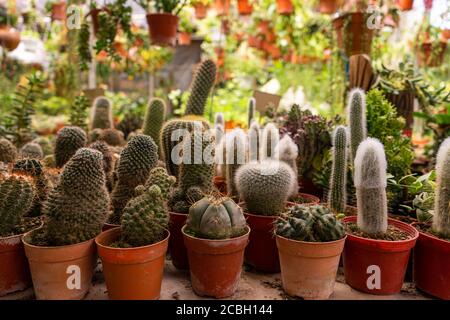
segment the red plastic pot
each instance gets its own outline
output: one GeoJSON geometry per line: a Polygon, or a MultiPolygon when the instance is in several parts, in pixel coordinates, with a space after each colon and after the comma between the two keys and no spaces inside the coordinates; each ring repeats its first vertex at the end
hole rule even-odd
{"type": "Polygon", "coordinates": [[[293,13],[294,9],[293,5],[291,0],[277,0],[277,13],[283,15],[289,15],[293,13]]]}
{"type": "Polygon", "coordinates": [[[413,276],[416,286],[421,290],[431,295],[441,299],[450,300],[450,242],[422,232],[421,231],[413,253],[413,276]]]}
{"type": "Polygon", "coordinates": [[[4,25],[0,25],[0,46],[1,46],[11,51],[17,48],[20,43],[21,39],[20,33],[14,29],[9,27],[9,26],[4,25]]]}
{"type": "Polygon", "coordinates": [[[169,226],[169,231],[171,235],[169,241],[169,250],[171,257],[173,265],[178,269],[186,270],[189,269],[189,263],[187,254],[187,250],[183,239],[183,235],[181,231],[183,226],[185,225],[188,214],[169,212],[170,217],[169,226]]]}
{"type": "MultiPolygon", "coordinates": [[[[407,240],[395,241],[389,241],[368,239],[348,234],[343,254],[343,258],[345,278],[348,285],[357,290],[371,294],[382,295],[388,295],[400,292],[404,279],[411,250],[414,246],[419,234],[415,228],[402,222],[392,219],[388,219],[388,224],[396,227],[409,234],[411,238],[407,240]],[[380,274],[380,286],[372,289],[368,289],[368,282],[374,270],[379,270],[380,274]],[[370,269],[372,265],[374,269],[370,269]]],[[[358,217],[354,216],[343,218],[343,223],[356,223],[358,217]]]]}
{"type": "Polygon", "coordinates": [[[155,14],[147,14],[147,22],[149,27],[149,31],[150,39],[153,44],[164,46],[173,46],[176,42],[177,30],[179,18],[174,15],[166,13],[159,13],[155,14]]]}
{"type": "Polygon", "coordinates": [[[300,198],[307,201],[302,202],[302,204],[313,205],[319,204],[320,203],[320,199],[317,197],[313,195],[304,193],[299,193],[298,196],[300,198]]]}
{"type": "Polygon", "coordinates": [[[197,238],[185,233],[185,226],[182,230],[184,240],[188,253],[192,286],[195,293],[201,296],[210,296],[216,298],[224,298],[233,295],[237,288],[240,278],[244,256],[244,250],[247,245],[250,231],[250,228],[245,235],[234,238],[222,240],[214,240],[197,238]]]}
{"type": "Polygon", "coordinates": [[[249,15],[252,13],[253,9],[252,5],[249,2],[249,0],[238,0],[237,3],[238,11],[239,15],[246,16],[244,15],[249,15]]]}
{"type": "Polygon", "coordinates": [[[397,0],[397,4],[399,8],[403,11],[407,11],[412,10],[413,6],[414,0],[397,0]]]}

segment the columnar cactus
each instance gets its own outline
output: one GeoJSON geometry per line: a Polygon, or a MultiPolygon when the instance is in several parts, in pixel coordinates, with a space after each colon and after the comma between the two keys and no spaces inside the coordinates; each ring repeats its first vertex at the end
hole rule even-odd
{"type": "Polygon", "coordinates": [[[3,138],[0,138],[0,162],[10,163],[14,162],[18,155],[17,154],[17,150],[15,146],[8,140],[3,138]]]}
{"type": "Polygon", "coordinates": [[[298,204],[290,208],[288,212],[280,216],[275,223],[275,233],[283,237],[299,241],[314,242],[326,242],[339,240],[345,236],[345,229],[343,225],[329,208],[319,205],[310,206],[298,204]]]}
{"type": "Polygon", "coordinates": [[[248,160],[251,161],[256,161],[260,160],[259,154],[261,145],[260,147],[260,137],[261,133],[260,131],[260,127],[257,121],[253,121],[250,126],[248,132],[248,160]]]}
{"type": "Polygon", "coordinates": [[[215,120],[214,124],[216,125],[220,125],[224,127],[225,126],[225,122],[223,113],[221,112],[219,112],[215,114],[215,120]]]}
{"type": "Polygon", "coordinates": [[[186,106],[186,110],[185,115],[197,115],[202,116],[204,115],[206,103],[211,90],[215,83],[216,77],[216,70],[217,68],[215,62],[211,60],[204,60],[199,67],[195,75],[191,86],[189,99],[186,106]]]}
{"type": "Polygon", "coordinates": [[[290,195],[292,197],[296,197],[298,194],[298,171],[297,166],[298,148],[294,141],[288,136],[290,135],[285,135],[278,143],[275,149],[275,154],[278,160],[282,161],[289,165],[293,171],[295,175],[294,176],[295,182],[294,180],[293,188],[290,195]]]}
{"type": "Polygon", "coordinates": [[[436,175],[436,182],[435,205],[433,220],[433,229],[440,235],[445,238],[450,238],[450,138],[447,138],[441,145],[437,154],[436,175]]]}
{"type": "Polygon", "coordinates": [[[113,180],[114,158],[111,149],[106,142],[102,141],[97,141],[89,145],[89,148],[96,150],[101,152],[103,156],[103,166],[105,174],[107,188],[111,191],[113,186],[113,180]]]}
{"type": "Polygon", "coordinates": [[[20,156],[23,158],[41,159],[45,156],[44,155],[43,151],[40,145],[34,142],[27,142],[20,150],[20,156]]]}
{"type": "Polygon", "coordinates": [[[44,213],[47,217],[44,230],[46,231],[46,240],[50,246],[57,246],[74,244],[83,242],[92,239],[100,233],[103,225],[109,212],[109,196],[105,184],[105,176],[103,166],[102,154],[98,151],[88,148],[81,148],[76,153],[65,165],[58,184],[50,193],[44,208],[44,213]]]}
{"type": "Polygon", "coordinates": [[[345,212],[346,202],[347,176],[347,157],[348,153],[347,142],[347,129],[343,126],[338,126],[333,133],[332,165],[332,169],[330,181],[328,200],[328,205],[334,212],[339,213],[345,212]]]}
{"type": "Polygon", "coordinates": [[[155,142],[160,148],[160,136],[162,127],[165,120],[166,108],[165,104],[163,100],[158,98],[154,98],[150,100],[147,108],[142,129],[143,130],[143,134],[151,136],[155,142]]]}
{"type": "Polygon", "coordinates": [[[358,88],[355,88],[350,91],[348,100],[347,109],[350,134],[350,149],[352,157],[352,162],[355,159],[358,147],[361,142],[367,137],[366,118],[366,104],[365,95],[364,91],[358,88]]]}
{"type": "Polygon", "coordinates": [[[240,236],[246,232],[246,221],[241,209],[231,198],[218,198],[211,196],[200,199],[190,207],[186,225],[187,232],[198,238],[209,239],[226,239],[240,236]]]}
{"type": "Polygon", "coordinates": [[[13,174],[6,177],[0,177],[0,238],[23,233],[23,215],[29,211],[33,203],[34,189],[33,184],[31,179],[22,175],[13,174]]]}
{"type": "Polygon", "coordinates": [[[247,116],[248,114],[248,124],[247,122],[248,127],[249,129],[251,125],[253,120],[254,120],[255,114],[255,107],[256,101],[254,97],[250,98],[248,105],[247,116]]]}
{"type": "Polygon", "coordinates": [[[220,143],[225,134],[225,125],[223,113],[219,112],[220,113],[216,113],[215,118],[214,128],[215,138],[216,145],[220,143]]]}
{"type": "Polygon", "coordinates": [[[87,138],[85,132],[81,128],[73,126],[69,126],[61,129],[58,133],[56,138],[55,147],[55,161],[57,167],[63,167],[68,160],[75,154],[77,150],[84,147],[87,142],[87,138]]]}
{"type": "Polygon", "coordinates": [[[113,122],[112,109],[112,105],[110,100],[103,96],[99,96],[94,100],[93,105],[91,112],[90,130],[99,129],[112,129],[114,126],[113,122]]]}
{"type": "Polygon", "coordinates": [[[145,183],[149,176],[151,170],[156,166],[158,159],[158,147],[150,136],[142,135],[135,135],[127,144],[121,153],[119,163],[117,170],[117,178],[118,180],[112,194],[112,200],[113,214],[110,218],[110,222],[118,224],[120,220],[123,210],[127,203],[134,195],[134,191],[137,186],[145,183]]]}
{"type": "Polygon", "coordinates": [[[246,143],[247,137],[243,130],[239,128],[235,128],[227,137],[226,142],[226,162],[225,166],[227,189],[228,196],[234,198],[238,197],[238,192],[236,186],[235,176],[237,171],[242,165],[246,163],[246,153],[247,155],[246,147],[247,149],[246,143]]]}
{"type": "Polygon", "coordinates": [[[279,141],[279,131],[275,124],[271,123],[267,123],[262,132],[260,152],[260,158],[261,160],[268,159],[273,159],[275,155],[275,150],[276,146],[279,141]]]}
{"type": "Polygon", "coordinates": [[[386,232],[387,228],[387,206],[386,187],[387,183],[386,170],[387,169],[386,158],[383,145],[376,139],[368,138],[359,145],[355,159],[355,165],[354,182],[356,190],[358,212],[357,217],[357,225],[362,231],[368,234],[381,234],[386,232]]]}
{"type": "Polygon", "coordinates": [[[286,163],[274,160],[264,160],[260,162],[251,162],[241,166],[236,175],[236,180],[238,191],[240,196],[245,202],[249,213],[261,215],[276,215],[284,210],[291,191],[294,187],[294,183],[295,179],[293,171],[286,163]]]}

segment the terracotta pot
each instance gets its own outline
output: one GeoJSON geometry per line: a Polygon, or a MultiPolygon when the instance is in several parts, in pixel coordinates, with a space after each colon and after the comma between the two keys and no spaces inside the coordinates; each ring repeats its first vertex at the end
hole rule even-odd
{"type": "Polygon", "coordinates": [[[327,299],[333,293],[336,275],[338,269],[340,256],[344,248],[345,238],[336,241],[328,242],[308,242],[292,240],[277,235],[276,238],[280,261],[282,282],[284,291],[291,296],[296,296],[305,299],[327,299]]]}
{"type": "Polygon", "coordinates": [[[250,231],[250,229],[242,236],[230,239],[220,240],[201,239],[191,236],[185,232],[185,226],[182,230],[184,241],[187,248],[190,268],[191,282],[194,292],[201,296],[208,296],[216,298],[223,298],[228,297],[234,294],[238,286],[242,269],[244,250],[247,245],[250,231]]]}
{"type": "Polygon", "coordinates": [[[103,232],[114,228],[120,227],[121,226],[117,224],[113,224],[105,222],[103,225],[102,230],[103,232]]]}
{"type": "Polygon", "coordinates": [[[406,127],[411,128],[413,124],[414,118],[413,120],[414,105],[415,95],[414,91],[409,90],[405,90],[398,93],[399,94],[389,93],[385,92],[385,97],[396,107],[398,114],[404,118],[406,122],[406,127]]]}
{"type": "Polygon", "coordinates": [[[154,244],[139,247],[129,248],[117,248],[109,246],[120,238],[121,228],[115,228],[102,233],[96,237],[95,241],[97,245],[99,256],[102,260],[103,270],[109,298],[113,300],[154,300],[159,299],[164,269],[165,256],[168,247],[169,233],[167,230],[163,240],[154,244]]]}
{"type": "Polygon", "coordinates": [[[433,53],[433,44],[428,42],[427,43],[423,43],[418,47],[416,52],[418,63],[420,67],[438,67],[443,63],[447,46],[447,42],[440,42],[438,47],[433,53]]]}
{"type": "Polygon", "coordinates": [[[51,19],[54,21],[58,20],[59,21],[64,21],[66,18],[66,3],[62,1],[61,2],[52,4],[52,8],[51,19]]]}
{"type": "Polygon", "coordinates": [[[279,48],[274,44],[272,44],[266,41],[263,41],[262,44],[262,48],[271,58],[276,59],[280,58],[281,56],[281,52],[279,48]]]}
{"type": "Polygon", "coordinates": [[[167,46],[171,46],[175,45],[176,41],[177,31],[179,18],[174,15],[166,13],[157,13],[155,14],[147,14],[147,21],[149,28],[149,34],[151,43],[156,45],[167,46]]]}
{"type": "Polygon", "coordinates": [[[397,0],[397,4],[399,8],[403,11],[407,11],[412,10],[413,6],[414,0],[397,0]]]}
{"type": "Polygon", "coordinates": [[[230,0],[215,0],[215,7],[217,15],[221,16],[224,15],[228,15],[230,7],[230,0]]]}
{"type": "Polygon", "coordinates": [[[188,214],[169,212],[170,219],[169,224],[170,239],[169,240],[169,250],[171,257],[173,265],[178,269],[184,270],[189,269],[189,264],[187,255],[187,251],[184,243],[183,236],[181,229],[185,225],[188,214]]]}
{"type": "Polygon", "coordinates": [[[348,57],[358,54],[366,54],[370,56],[372,42],[374,31],[367,27],[365,13],[361,12],[353,12],[349,13],[346,13],[333,20],[333,24],[337,37],[338,46],[343,49],[348,57]]]}
{"type": "Polygon", "coordinates": [[[96,247],[93,239],[78,244],[55,247],[50,247],[36,246],[29,243],[29,237],[32,231],[25,234],[22,239],[25,247],[25,252],[29,263],[36,299],[41,300],[75,300],[82,299],[87,293],[90,287],[94,269],[96,262],[96,247]],[[79,287],[69,288],[68,283],[77,285],[76,281],[72,282],[71,279],[75,279],[78,273],[80,277],[79,287]]]}
{"type": "Polygon", "coordinates": [[[262,45],[262,41],[259,37],[253,36],[249,36],[247,41],[248,41],[248,46],[256,49],[260,49],[262,45]]]}
{"type": "Polygon", "coordinates": [[[334,14],[338,9],[340,5],[340,1],[336,0],[320,0],[319,3],[318,10],[320,13],[327,14],[334,14]]]}
{"type": "Polygon", "coordinates": [[[0,46],[1,46],[11,51],[17,48],[20,43],[21,39],[20,33],[14,29],[9,27],[10,26],[2,25],[0,27],[0,46]]]}
{"type": "Polygon", "coordinates": [[[195,15],[196,19],[200,19],[199,20],[206,18],[208,9],[208,7],[202,3],[197,3],[194,5],[195,15]]]}
{"type": "MultiPolygon", "coordinates": [[[[395,241],[389,241],[368,239],[348,234],[343,254],[344,270],[346,282],[354,289],[371,294],[382,295],[388,295],[400,292],[404,279],[411,250],[414,246],[419,234],[415,228],[402,222],[392,219],[388,219],[388,224],[396,227],[409,234],[411,238],[407,240],[395,241]],[[371,289],[367,286],[369,279],[373,273],[371,266],[378,269],[380,277],[380,287],[371,289]]],[[[356,223],[357,216],[351,216],[343,219],[343,223],[356,223]]]]}
{"type": "Polygon", "coordinates": [[[315,205],[320,203],[320,199],[317,197],[313,195],[304,193],[300,193],[299,192],[298,197],[303,199],[307,201],[302,201],[301,204],[315,205]]]}
{"type": "Polygon", "coordinates": [[[283,15],[289,15],[293,13],[294,9],[294,7],[291,1],[292,0],[277,0],[277,13],[283,15]]]}
{"type": "Polygon", "coordinates": [[[250,5],[249,0],[238,0],[237,3],[238,11],[239,15],[241,15],[243,16],[252,14],[253,8],[251,4],[250,5]]]}
{"type": "Polygon", "coordinates": [[[226,195],[227,193],[227,189],[226,180],[224,177],[220,176],[215,176],[213,180],[215,186],[221,194],[226,195]]]}
{"type": "Polygon", "coordinates": [[[187,46],[191,44],[192,40],[192,38],[191,33],[187,32],[182,32],[178,34],[178,44],[182,46],[187,46]]]}

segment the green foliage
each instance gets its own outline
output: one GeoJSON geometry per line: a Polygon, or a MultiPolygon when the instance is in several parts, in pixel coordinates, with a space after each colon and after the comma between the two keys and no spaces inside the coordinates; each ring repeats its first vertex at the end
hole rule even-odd
{"type": "Polygon", "coordinates": [[[148,0],[136,0],[136,1],[142,8],[148,12],[150,11],[150,5],[152,5],[156,11],[156,12],[163,13],[170,13],[176,15],[178,15],[185,5],[188,3],[187,0],[158,0],[154,1],[148,0]]]}
{"type": "Polygon", "coordinates": [[[92,56],[90,48],[90,25],[86,20],[82,22],[80,30],[78,34],[78,52],[80,68],[83,72],[83,70],[88,70],[89,68],[89,64],[90,64],[92,60],[92,56]]]}
{"type": "Polygon", "coordinates": [[[76,152],[79,149],[84,147],[87,142],[87,138],[85,132],[81,128],[73,126],[68,126],[70,127],[65,127],[60,130],[57,135],[55,145],[55,163],[57,167],[63,167],[76,152]]]}
{"type": "Polygon", "coordinates": [[[204,60],[200,65],[195,75],[191,86],[189,99],[186,106],[186,110],[185,115],[196,115],[203,116],[205,112],[205,108],[207,101],[209,95],[215,83],[216,79],[216,65],[214,61],[210,60],[204,60]]]}
{"type": "Polygon", "coordinates": [[[87,129],[86,121],[88,117],[89,100],[88,99],[84,94],[80,94],[80,95],[76,97],[74,101],[70,110],[69,119],[69,123],[73,126],[77,126],[85,130],[87,129]]]}

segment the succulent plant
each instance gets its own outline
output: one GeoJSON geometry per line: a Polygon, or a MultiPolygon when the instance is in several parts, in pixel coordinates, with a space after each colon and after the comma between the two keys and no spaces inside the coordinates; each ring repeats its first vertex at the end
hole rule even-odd
{"type": "Polygon", "coordinates": [[[383,145],[376,139],[368,138],[359,145],[355,159],[355,164],[354,181],[356,192],[358,212],[357,217],[357,224],[360,230],[368,234],[382,234],[386,232],[388,224],[387,221],[387,200],[386,191],[387,181],[386,172],[387,164],[383,145]]]}
{"type": "Polygon", "coordinates": [[[106,142],[102,141],[97,141],[89,145],[89,148],[96,150],[101,152],[103,156],[103,166],[105,174],[106,182],[107,187],[109,191],[111,191],[113,187],[113,180],[114,158],[111,149],[106,142]]]}
{"type": "Polygon", "coordinates": [[[275,150],[276,146],[280,139],[279,130],[274,123],[267,123],[262,132],[261,138],[260,155],[261,160],[267,159],[271,159],[275,158],[275,150]]]}
{"type": "Polygon", "coordinates": [[[433,228],[437,233],[445,238],[450,238],[450,138],[447,138],[441,145],[437,154],[436,175],[437,176],[435,198],[435,205],[433,219],[433,228]]]}
{"type": "Polygon", "coordinates": [[[367,137],[366,114],[366,102],[365,95],[364,91],[358,88],[355,88],[350,91],[348,101],[347,108],[350,136],[350,149],[352,157],[352,161],[354,161],[359,144],[367,137]]]}
{"type": "Polygon", "coordinates": [[[26,158],[41,159],[45,156],[42,149],[40,145],[34,142],[27,142],[20,150],[20,155],[22,158],[26,158]]]}
{"type": "Polygon", "coordinates": [[[99,129],[111,129],[114,127],[112,113],[112,105],[110,100],[103,96],[95,98],[91,112],[90,130],[99,129]]]}
{"type": "Polygon", "coordinates": [[[40,137],[38,137],[31,141],[40,145],[45,156],[53,154],[53,146],[50,140],[46,137],[38,136],[40,137]]]}
{"type": "MultiPolygon", "coordinates": [[[[122,132],[116,129],[102,129],[97,139],[105,142],[109,145],[112,146],[122,146],[126,143],[125,142],[124,136],[122,132]]],[[[95,131],[96,130],[92,131],[95,132],[95,131]]]]}
{"type": "Polygon", "coordinates": [[[152,98],[149,103],[146,112],[142,129],[143,130],[143,134],[151,136],[155,142],[160,148],[160,139],[161,131],[163,124],[165,120],[166,107],[164,101],[158,98],[152,98]]]}
{"type": "Polygon", "coordinates": [[[248,121],[247,123],[249,129],[254,119],[255,115],[255,107],[256,101],[253,97],[249,99],[247,114],[248,116],[248,121]]]}
{"type": "Polygon", "coordinates": [[[0,140],[0,162],[10,163],[14,162],[18,155],[17,154],[17,149],[9,140],[2,138],[0,140]]]}
{"type": "Polygon", "coordinates": [[[290,208],[288,212],[281,215],[275,222],[275,233],[283,237],[299,241],[312,242],[324,242],[335,241],[341,239],[345,236],[345,229],[343,225],[329,208],[321,205],[315,205],[311,206],[298,204],[290,208]]]}
{"type": "Polygon", "coordinates": [[[260,127],[257,121],[253,121],[250,126],[248,132],[248,160],[251,161],[257,161],[261,158],[259,156],[260,144],[260,137],[261,133],[260,131],[260,127]]]}
{"type": "Polygon", "coordinates": [[[84,147],[87,142],[87,138],[85,132],[81,128],[72,126],[67,126],[69,127],[64,127],[58,131],[55,144],[55,163],[57,167],[63,167],[76,152],[79,149],[84,147]]]}
{"type": "Polygon", "coordinates": [[[277,159],[284,162],[291,167],[294,173],[294,179],[293,188],[289,196],[294,197],[298,196],[298,171],[297,167],[298,147],[289,136],[290,135],[285,135],[278,143],[275,149],[275,154],[277,159]]]}
{"type": "Polygon", "coordinates": [[[347,129],[343,126],[338,126],[333,133],[333,143],[332,156],[333,160],[328,199],[328,205],[334,212],[339,213],[345,212],[346,205],[347,173],[348,154],[347,129]]]}
{"type": "Polygon", "coordinates": [[[236,175],[236,183],[240,197],[246,204],[248,212],[259,215],[276,215],[284,210],[290,193],[294,187],[295,179],[293,171],[286,163],[274,160],[264,160],[260,162],[250,162],[240,167],[236,175]]]}
{"type": "Polygon", "coordinates": [[[227,188],[228,196],[230,197],[237,198],[239,194],[236,187],[236,183],[235,176],[237,171],[242,165],[246,163],[247,145],[246,146],[247,139],[246,135],[242,129],[236,127],[226,138],[226,162],[225,167],[227,188]]]}

